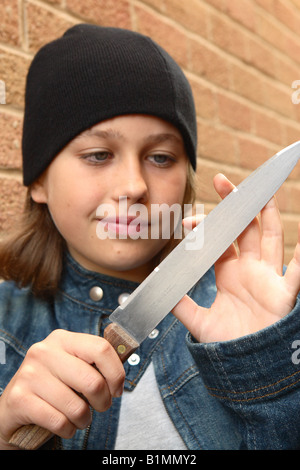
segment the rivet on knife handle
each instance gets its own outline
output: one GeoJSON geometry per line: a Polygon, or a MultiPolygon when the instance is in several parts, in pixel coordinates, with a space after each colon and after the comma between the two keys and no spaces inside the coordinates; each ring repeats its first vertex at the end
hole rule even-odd
{"type": "MultiPolygon", "coordinates": [[[[43,428],[33,424],[23,426],[16,431],[11,438],[9,443],[23,449],[30,450],[34,450],[40,447],[51,438],[53,434],[49,431],[43,428]]],[[[110,342],[118,354],[123,364],[129,356],[136,350],[139,344],[119,326],[115,323],[111,323],[104,331],[104,336],[106,340],[110,342]]]]}
{"type": "Polygon", "coordinates": [[[128,357],[138,348],[139,344],[128,334],[121,327],[115,323],[111,323],[104,331],[104,337],[114,348],[118,354],[123,363],[128,357]]]}

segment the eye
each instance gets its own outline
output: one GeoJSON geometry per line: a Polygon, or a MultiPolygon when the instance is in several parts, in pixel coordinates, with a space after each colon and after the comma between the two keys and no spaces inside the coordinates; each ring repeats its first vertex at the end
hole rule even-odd
{"type": "Polygon", "coordinates": [[[112,154],[110,152],[106,151],[96,151],[81,156],[80,158],[85,160],[91,163],[95,164],[99,164],[103,163],[112,158],[112,154]]]}
{"type": "Polygon", "coordinates": [[[176,161],[170,155],[164,154],[153,154],[155,155],[150,155],[148,158],[151,162],[157,166],[161,167],[165,167],[169,166],[176,161]]]}

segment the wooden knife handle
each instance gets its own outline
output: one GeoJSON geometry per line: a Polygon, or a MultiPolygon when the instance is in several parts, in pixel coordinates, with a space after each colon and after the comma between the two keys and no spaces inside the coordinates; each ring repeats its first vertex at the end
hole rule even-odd
{"type": "MultiPolygon", "coordinates": [[[[43,428],[33,424],[29,424],[21,427],[13,434],[9,442],[9,443],[22,449],[30,450],[34,450],[40,447],[51,438],[53,434],[49,431],[43,428]]],[[[111,343],[118,354],[123,364],[131,354],[136,350],[139,345],[137,342],[120,327],[116,323],[111,323],[104,331],[104,338],[111,343]]]]}
{"type": "Polygon", "coordinates": [[[138,348],[139,344],[119,326],[114,323],[110,323],[104,331],[104,338],[109,341],[114,348],[118,354],[123,364],[131,354],[138,348]]]}
{"type": "Polygon", "coordinates": [[[10,439],[9,444],[11,444],[25,450],[34,450],[40,447],[50,439],[54,435],[50,431],[39,426],[34,424],[31,424],[20,427],[22,428],[17,429],[10,439]]]}

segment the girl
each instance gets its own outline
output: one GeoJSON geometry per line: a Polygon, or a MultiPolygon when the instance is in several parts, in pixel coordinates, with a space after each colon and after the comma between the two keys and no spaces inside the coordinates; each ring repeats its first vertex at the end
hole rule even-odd
{"type": "MultiPolygon", "coordinates": [[[[0,285],[0,338],[6,345],[6,363],[1,366],[0,392],[0,449],[13,449],[9,442],[14,432],[23,425],[34,423],[47,429],[56,436],[46,446],[68,449],[210,449],[298,448],[300,442],[299,407],[299,369],[292,349],[300,335],[300,305],[297,296],[300,286],[300,239],[293,259],[282,277],[282,232],[276,203],[272,200],[261,213],[261,225],[255,219],[238,239],[239,254],[233,244],[215,265],[147,338],[123,366],[116,352],[102,336],[110,314],[154,268],[176,241],[161,236],[151,237],[151,213],[155,204],[185,204],[194,200],[193,176],[196,166],[196,119],[191,89],[182,71],[168,54],[150,39],[134,32],[83,24],[71,28],[62,37],[43,47],[33,60],[27,79],[23,139],[24,184],[29,187],[24,216],[14,237],[2,244],[0,255],[1,276],[7,281],[0,285]],[[107,237],[97,237],[97,229],[105,217],[99,209],[108,206],[116,211],[117,217],[108,224],[107,237]],[[127,215],[136,203],[146,210],[135,228],[136,237],[130,236],[135,217],[127,215]],[[121,214],[119,202],[126,200],[128,212],[121,214]]],[[[216,191],[224,198],[234,187],[221,174],[214,179],[216,191]]],[[[185,226],[193,227],[198,220],[185,220],[185,226]]]]}

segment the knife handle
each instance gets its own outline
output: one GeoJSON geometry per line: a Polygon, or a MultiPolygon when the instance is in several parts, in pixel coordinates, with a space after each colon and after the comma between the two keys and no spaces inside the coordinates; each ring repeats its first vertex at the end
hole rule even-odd
{"type": "Polygon", "coordinates": [[[131,354],[139,347],[139,343],[138,343],[127,333],[120,326],[115,323],[111,323],[105,328],[104,333],[104,337],[114,348],[118,354],[123,364],[131,354]]]}
{"type": "Polygon", "coordinates": [[[25,450],[34,450],[40,447],[50,439],[53,435],[50,431],[39,426],[34,424],[28,424],[30,425],[25,425],[18,429],[14,433],[9,441],[9,444],[13,445],[25,450]]]}
{"type": "MultiPolygon", "coordinates": [[[[46,429],[34,424],[28,424],[30,425],[25,425],[16,430],[9,441],[9,444],[13,445],[25,450],[34,450],[40,447],[51,438],[53,434],[46,429]]],[[[114,323],[110,323],[104,331],[104,337],[114,348],[118,354],[123,364],[129,356],[136,350],[139,344],[119,326],[114,323]]]]}

